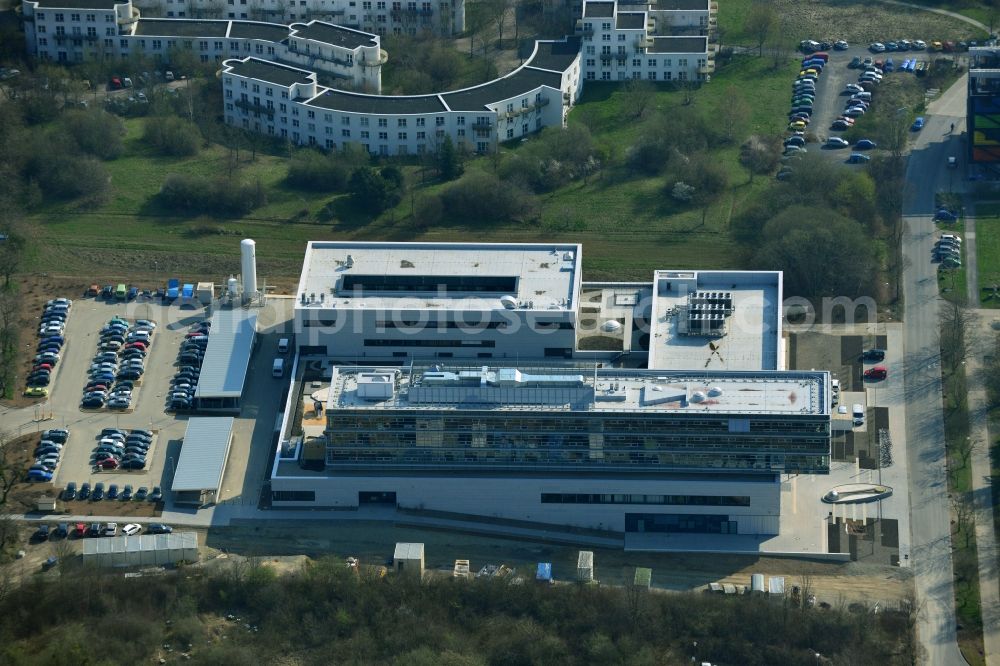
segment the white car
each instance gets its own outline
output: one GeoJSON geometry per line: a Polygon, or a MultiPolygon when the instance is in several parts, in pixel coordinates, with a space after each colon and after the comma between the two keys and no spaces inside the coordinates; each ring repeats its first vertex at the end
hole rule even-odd
{"type": "Polygon", "coordinates": [[[872,52],[877,53],[881,53],[886,51],[885,45],[879,42],[875,42],[870,45],[869,48],[872,52]]]}
{"type": "Polygon", "coordinates": [[[826,143],[827,147],[832,148],[847,148],[850,144],[848,141],[840,137],[830,137],[826,143]]]}
{"type": "Polygon", "coordinates": [[[108,522],[102,533],[102,536],[109,537],[117,536],[118,530],[118,524],[115,522],[108,522]]]}
{"type": "Polygon", "coordinates": [[[65,298],[58,298],[50,300],[46,303],[46,307],[50,307],[54,305],[62,305],[70,308],[72,304],[72,300],[65,298]]]}
{"type": "Polygon", "coordinates": [[[140,525],[135,523],[131,523],[125,525],[122,529],[122,533],[127,536],[132,536],[140,533],[142,529],[140,525]]]}
{"type": "Polygon", "coordinates": [[[942,240],[948,240],[956,242],[961,245],[962,239],[956,235],[952,234],[942,234],[940,238],[942,240]]]}
{"type": "Polygon", "coordinates": [[[864,92],[864,88],[858,84],[850,83],[845,86],[845,92],[854,93],[864,92]]]}
{"type": "Polygon", "coordinates": [[[914,40],[912,43],[912,48],[915,50],[922,50],[926,49],[926,42],[922,40],[914,40]]]}

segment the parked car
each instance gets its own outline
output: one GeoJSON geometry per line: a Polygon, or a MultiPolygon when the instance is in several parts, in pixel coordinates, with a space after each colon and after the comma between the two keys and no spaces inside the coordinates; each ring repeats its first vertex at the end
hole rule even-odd
{"type": "Polygon", "coordinates": [[[133,523],[130,523],[125,525],[122,529],[122,534],[126,536],[133,536],[141,532],[141,525],[133,523]]]}
{"type": "Polygon", "coordinates": [[[957,213],[942,208],[938,210],[935,214],[934,219],[936,221],[956,221],[959,217],[957,213]]]}
{"type": "Polygon", "coordinates": [[[118,499],[119,493],[119,488],[117,484],[111,484],[108,488],[107,495],[107,499],[112,500],[118,499]]]}
{"type": "Polygon", "coordinates": [[[32,536],[32,541],[38,542],[43,541],[47,541],[49,538],[50,529],[48,524],[42,523],[37,526],[36,530],[32,536]]]}
{"type": "Polygon", "coordinates": [[[100,501],[104,499],[105,491],[105,487],[103,482],[99,482],[95,484],[92,495],[91,497],[92,501],[100,501]]]}
{"type": "Polygon", "coordinates": [[[884,380],[887,376],[887,368],[884,366],[877,366],[867,369],[864,373],[864,378],[867,380],[884,380]]]}
{"type": "Polygon", "coordinates": [[[52,531],[52,536],[59,538],[68,538],[70,532],[69,528],[69,524],[65,522],[62,522],[57,524],[56,528],[52,531]]]}
{"type": "Polygon", "coordinates": [[[149,495],[148,500],[154,502],[158,502],[162,500],[162,492],[159,486],[154,486],[152,491],[149,495]]]}
{"type": "Polygon", "coordinates": [[[88,499],[91,493],[91,486],[89,482],[84,482],[81,486],[78,495],[78,499],[83,500],[88,499]]]}
{"type": "Polygon", "coordinates": [[[77,484],[74,482],[69,482],[64,489],[62,495],[64,501],[74,501],[77,497],[77,484]]]}
{"type": "Polygon", "coordinates": [[[855,150],[869,150],[877,148],[877,143],[869,139],[861,139],[856,142],[855,147],[854,145],[855,150]]]}
{"type": "Polygon", "coordinates": [[[884,349],[872,348],[864,351],[862,355],[862,360],[868,362],[879,362],[884,360],[886,353],[884,349]]]}
{"type": "Polygon", "coordinates": [[[911,126],[911,131],[918,131],[924,128],[925,121],[923,117],[917,117],[911,126]]]}
{"type": "Polygon", "coordinates": [[[134,499],[137,501],[145,501],[149,494],[148,488],[144,486],[138,488],[135,493],[134,499]]]}
{"type": "Polygon", "coordinates": [[[173,531],[171,527],[167,525],[160,523],[149,523],[146,528],[146,534],[168,534],[173,531]]]}
{"type": "Polygon", "coordinates": [[[853,164],[857,164],[866,163],[870,161],[870,156],[864,154],[858,153],[852,153],[847,160],[848,163],[853,164]]]}
{"type": "Polygon", "coordinates": [[[118,532],[118,524],[115,522],[108,522],[102,532],[102,536],[108,537],[112,537],[117,536],[118,532]]]}
{"type": "Polygon", "coordinates": [[[845,148],[850,146],[850,144],[847,140],[840,137],[832,137],[827,140],[825,146],[827,148],[834,149],[838,149],[845,148]]]}
{"type": "Polygon", "coordinates": [[[87,534],[88,537],[97,537],[101,536],[102,530],[101,523],[91,523],[88,529],[87,534]]]}

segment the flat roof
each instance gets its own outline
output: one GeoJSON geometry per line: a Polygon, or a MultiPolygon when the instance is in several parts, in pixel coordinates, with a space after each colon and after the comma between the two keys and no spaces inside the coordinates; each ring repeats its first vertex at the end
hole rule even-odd
{"type": "Polygon", "coordinates": [[[584,5],[584,18],[610,18],[614,16],[616,2],[594,1],[587,1],[584,5]]]}
{"type": "Polygon", "coordinates": [[[48,9],[52,8],[56,9],[60,8],[75,9],[102,9],[106,10],[113,9],[116,5],[125,4],[126,0],[35,0],[40,8],[48,9]]]}
{"type": "Polygon", "coordinates": [[[666,368],[672,370],[726,370],[731,371],[778,370],[780,358],[782,274],[774,271],[655,271],[648,364],[652,368],[666,368]],[[722,337],[685,334],[686,310],[692,293],[715,291],[731,295],[733,311],[726,319],[725,333],[722,337]]]}
{"type": "Polygon", "coordinates": [[[618,12],[616,19],[616,29],[644,29],[646,24],[646,14],[643,12],[618,12]]]}
{"type": "Polygon", "coordinates": [[[294,23],[289,26],[292,36],[321,42],[349,49],[354,49],[364,46],[375,46],[379,42],[376,35],[316,20],[306,23],[294,23]]]}
{"type": "Polygon", "coordinates": [[[195,393],[195,399],[238,397],[242,395],[243,388],[256,333],[256,314],[238,309],[218,310],[212,318],[212,324],[208,343],[195,393]]]}
{"type": "Polygon", "coordinates": [[[232,438],[234,417],[191,417],[188,421],[175,473],[170,488],[174,491],[187,491],[218,490],[221,484],[232,438]]]}
{"type": "Polygon", "coordinates": [[[563,40],[549,41],[537,41],[533,54],[526,64],[532,67],[560,72],[563,72],[570,67],[579,55],[581,42],[580,37],[569,37],[563,40]]]}
{"type": "Polygon", "coordinates": [[[327,89],[307,102],[311,106],[345,112],[373,114],[402,115],[424,113],[444,112],[448,110],[436,94],[409,96],[386,96],[355,93],[333,89],[327,89]]]}
{"type": "Polygon", "coordinates": [[[657,36],[653,38],[653,45],[647,48],[647,53],[667,53],[694,54],[705,53],[707,50],[707,37],[699,36],[690,37],[688,36],[657,36]]]}
{"type": "Polygon", "coordinates": [[[300,298],[296,300],[296,309],[356,308],[472,310],[485,311],[510,309],[559,312],[575,309],[580,277],[581,246],[577,244],[357,242],[313,241],[307,247],[298,293],[323,295],[325,299],[303,305],[300,298]],[[516,308],[506,308],[500,299],[510,295],[517,301],[516,308]]]}
{"type": "Polygon", "coordinates": [[[227,60],[224,64],[230,73],[244,77],[257,79],[287,87],[300,83],[313,83],[316,77],[313,73],[300,69],[265,60],[253,58],[247,58],[243,60],[227,60]]]}
{"type": "Polygon", "coordinates": [[[289,30],[288,26],[281,24],[265,22],[245,21],[232,21],[228,36],[232,38],[238,38],[257,39],[275,42],[280,42],[286,40],[289,34],[289,30]]]}
{"type": "Polygon", "coordinates": [[[523,67],[502,78],[474,87],[441,95],[448,107],[455,111],[485,111],[488,104],[502,101],[520,95],[528,94],[541,86],[548,86],[557,90],[561,90],[562,78],[561,73],[523,67]]]}
{"type": "Polygon", "coordinates": [[[640,413],[647,414],[788,415],[829,416],[829,373],[824,371],[761,371],[753,372],[645,370],[551,367],[521,369],[511,366],[472,366],[436,363],[403,367],[387,366],[376,367],[334,366],[326,410],[499,411],[640,413]],[[394,388],[388,397],[359,389],[359,378],[382,374],[394,388]]]}
{"type": "MultiPolygon", "coordinates": [[[[198,549],[197,533],[192,531],[185,532],[174,532],[166,534],[143,534],[130,536],[122,535],[116,537],[84,540],[83,556],[90,556],[103,555],[118,553],[164,551],[198,549]]],[[[123,562],[123,564],[133,564],[133,562],[123,562]]]]}
{"type": "Polygon", "coordinates": [[[653,9],[658,10],[698,10],[709,11],[709,0],[655,0],[652,4],[653,9]]]}
{"type": "Polygon", "coordinates": [[[172,19],[140,19],[137,23],[134,34],[146,36],[207,38],[226,37],[229,26],[229,21],[223,20],[202,20],[172,19]]]}

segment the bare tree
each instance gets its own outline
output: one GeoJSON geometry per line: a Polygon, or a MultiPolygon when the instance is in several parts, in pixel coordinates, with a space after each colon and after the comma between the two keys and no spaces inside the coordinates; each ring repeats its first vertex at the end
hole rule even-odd
{"type": "Polygon", "coordinates": [[[720,118],[723,131],[723,136],[726,142],[732,142],[748,123],[750,116],[750,107],[746,99],[734,85],[729,85],[725,94],[726,102],[720,110],[720,118]]]}
{"type": "Polygon", "coordinates": [[[490,18],[497,28],[498,36],[497,49],[503,49],[503,37],[505,24],[508,16],[512,8],[512,0],[486,0],[487,5],[490,18]]]}
{"type": "Polygon", "coordinates": [[[770,2],[756,2],[751,6],[744,23],[744,32],[755,40],[759,53],[759,57],[763,55],[764,44],[773,33],[777,25],[777,14],[770,2]]]}
{"type": "Polygon", "coordinates": [[[9,433],[0,433],[0,506],[5,504],[9,494],[12,490],[24,477],[26,469],[23,459],[19,459],[10,448],[11,437],[9,433]]]}
{"type": "Polygon", "coordinates": [[[623,91],[625,98],[625,105],[633,119],[641,119],[655,99],[655,89],[649,82],[641,79],[631,79],[623,85],[623,91]]]}
{"type": "Polygon", "coordinates": [[[972,535],[974,534],[974,508],[969,493],[954,493],[950,496],[951,502],[951,506],[955,524],[955,532],[962,532],[964,536],[965,547],[969,548],[972,535]]]}
{"type": "Polygon", "coordinates": [[[954,373],[969,357],[977,346],[978,342],[977,337],[974,333],[974,327],[976,323],[976,314],[961,303],[948,301],[943,304],[940,315],[941,335],[940,341],[942,365],[949,373],[954,373]]]}
{"type": "Polygon", "coordinates": [[[767,173],[774,169],[780,160],[781,150],[780,138],[773,136],[753,135],[741,146],[740,161],[748,169],[751,183],[755,174],[767,173]]]}

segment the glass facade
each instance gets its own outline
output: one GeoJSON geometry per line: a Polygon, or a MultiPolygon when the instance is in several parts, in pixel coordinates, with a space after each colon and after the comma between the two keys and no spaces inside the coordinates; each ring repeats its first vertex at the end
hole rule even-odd
{"type": "Polygon", "coordinates": [[[677,495],[625,494],[617,494],[541,493],[541,503],[588,504],[643,504],[666,505],[711,506],[729,506],[750,507],[750,496],[677,495]]]}
{"type": "Polygon", "coordinates": [[[730,415],[573,412],[438,410],[346,409],[327,412],[327,464],[335,468],[410,469],[426,468],[443,469],[504,469],[650,472],[676,470],[819,473],[828,473],[830,440],[828,415],[739,415],[740,427],[733,429],[730,415]]]}

